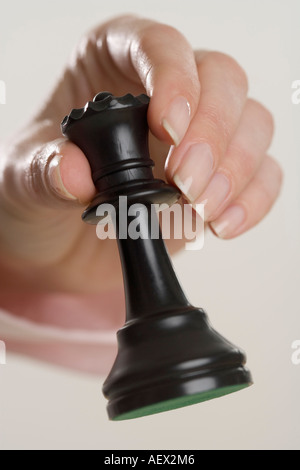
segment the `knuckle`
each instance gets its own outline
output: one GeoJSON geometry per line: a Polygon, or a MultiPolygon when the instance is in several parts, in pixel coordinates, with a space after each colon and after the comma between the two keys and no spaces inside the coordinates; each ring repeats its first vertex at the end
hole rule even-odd
{"type": "Polygon", "coordinates": [[[275,159],[266,154],[263,163],[258,173],[255,178],[256,188],[257,186],[257,191],[261,193],[261,197],[264,201],[266,206],[270,207],[275,201],[279,195],[281,190],[282,183],[283,177],[283,173],[280,166],[275,159]]]}
{"type": "Polygon", "coordinates": [[[247,149],[239,147],[235,147],[231,146],[231,152],[236,156],[233,160],[232,165],[233,166],[232,171],[236,176],[236,180],[249,180],[253,177],[257,170],[259,165],[259,161],[256,155],[247,149]]]}
{"type": "Polygon", "coordinates": [[[97,37],[95,32],[93,31],[92,31],[87,34],[81,37],[81,38],[77,44],[74,55],[75,57],[74,63],[78,66],[79,65],[86,67],[86,65],[89,61],[90,57],[95,54],[94,53],[97,47],[97,37]]]}
{"type": "Polygon", "coordinates": [[[169,91],[181,89],[191,105],[192,110],[196,110],[198,104],[200,92],[200,83],[195,64],[194,53],[188,41],[182,33],[172,26],[154,22],[150,22],[145,25],[139,31],[137,38],[132,44],[131,51],[131,56],[138,69],[142,70],[142,76],[149,76],[150,72],[155,79],[161,83],[167,78],[169,85],[169,91]]]}
{"type": "Polygon", "coordinates": [[[278,183],[278,187],[281,187],[282,183],[283,183],[284,175],[283,171],[280,165],[273,157],[267,156],[267,162],[269,163],[271,171],[273,172],[274,178],[278,183]]]}
{"type": "Polygon", "coordinates": [[[173,42],[175,43],[179,41],[186,41],[186,40],[182,33],[174,27],[166,24],[151,22],[145,26],[141,32],[141,40],[157,44],[160,44],[160,48],[162,46],[162,42],[165,38],[169,42],[173,42]]]}
{"type": "Polygon", "coordinates": [[[253,111],[256,113],[260,120],[266,131],[271,136],[273,135],[275,126],[274,118],[271,112],[263,105],[257,101],[253,99],[249,99],[247,104],[252,107],[253,111]]]}
{"type": "Polygon", "coordinates": [[[227,141],[229,140],[231,132],[229,125],[226,118],[223,113],[219,106],[215,104],[209,104],[211,105],[206,105],[206,107],[202,109],[201,113],[205,123],[211,130],[214,135],[220,134],[218,135],[227,141]]]}
{"type": "Polygon", "coordinates": [[[94,48],[96,42],[96,38],[94,34],[93,33],[89,33],[88,35],[83,36],[79,44],[79,48],[78,49],[79,55],[84,57],[88,55],[89,52],[90,54],[91,49],[94,48]]]}
{"type": "Polygon", "coordinates": [[[215,51],[206,54],[204,60],[209,61],[221,68],[223,73],[227,73],[232,81],[236,83],[237,86],[247,92],[249,87],[247,74],[240,64],[231,56],[221,52],[215,51]]]}
{"type": "Polygon", "coordinates": [[[140,24],[136,36],[136,40],[132,43],[134,48],[139,53],[138,55],[143,57],[146,53],[147,57],[157,56],[164,60],[168,57],[168,52],[172,52],[170,55],[170,60],[171,62],[175,60],[175,65],[177,66],[181,65],[183,58],[185,63],[188,59],[194,61],[194,55],[191,47],[184,35],[178,30],[172,26],[152,21],[148,21],[140,24]],[[174,49],[178,50],[178,54],[174,54],[174,49]]]}

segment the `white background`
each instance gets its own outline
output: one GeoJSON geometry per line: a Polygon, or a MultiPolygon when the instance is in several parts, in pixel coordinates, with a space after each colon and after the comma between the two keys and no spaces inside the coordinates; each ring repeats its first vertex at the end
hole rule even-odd
{"type": "Polygon", "coordinates": [[[193,303],[206,309],[214,326],[223,334],[247,351],[249,365],[255,380],[255,386],[239,393],[203,404],[130,422],[112,423],[107,420],[101,389],[102,378],[93,378],[59,369],[23,358],[8,356],[8,364],[0,367],[0,449],[300,449],[300,366],[291,364],[292,342],[300,338],[299,272],[300,260],[299,240],[300,232],[300,106],[291,103],[292,81],[300,79],[300,30],[299,26],[300,4],[299,0],[150,0],[73,1],[69,0],[40,1],[0,0],[0,78],[7,84],[7,105],[0,105],[0,139],[4,138],[28,117],[48,92],[74,45],[85,30],[115,14],[133,12],[171,24],[182,31],[195,48],[215,49],[233,55],[249,74],[250,95],[259,100],[273,112],[276,124],[276,133],[271,153],[278,158],[285,171],[284,187],[280,200],[270,214],[258,227],[236,240],[227,243],[209,235],[201,252],[184,252],[174,260],[177,272],[188,295],[193,303]]]}

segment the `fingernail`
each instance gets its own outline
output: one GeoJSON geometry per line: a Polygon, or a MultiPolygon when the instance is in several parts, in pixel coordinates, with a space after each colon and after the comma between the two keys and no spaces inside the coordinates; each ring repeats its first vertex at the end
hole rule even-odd
{"type": "Polygon", "coordinates": [[[226,199],[230,191],[230,183],[228,179],[224,174],[220,173],[216,173],[201,196],[197,203],[203,203],[205,200],[205,218],[207,221],[210,217],[219,207],[226,199]]]}
{"type": "Polygon", "coordinates": [[[49,165],[48,175],[50,183],[53,189],[57,192],[60,197],[62,197],[67,200],[76,200],[78,199],[74,196],[65,188],[61,175],[60,167],[61,163],[63,157],[60,155],[56,155],[52,160],[49,165]]]}
{"type": "Polygon", "coordinates": [[[162,124],[164,128],[171,138],[176,146],[178,146],[182,140],[185,135],[190,123],[191,111],[190,105],[188,101],[182,96],[177,96],[171,103],[165,115],[162,120],[162,124]]]}
{"type": "Polygon", "coordinates": [[[246,219],[246,214],[245,210],[242,206],[238,205],[233,205],[224,211],[224,213],[216,220],[210,223],[210,225],[217,236],[221,238],[225,238],[229,236],[232,236],[239,231],[238,230],[242,225],[246,219]]]}
{"type": "Polygon", "coordinates": [[[210,146],[206,143],[198,143],[191,146],[183,157],[183,158],[173,178],[175,183],[188,200],[192,203],[200,196],[207,185],[211,177],[213,171],[214,161],[210,146]]]}

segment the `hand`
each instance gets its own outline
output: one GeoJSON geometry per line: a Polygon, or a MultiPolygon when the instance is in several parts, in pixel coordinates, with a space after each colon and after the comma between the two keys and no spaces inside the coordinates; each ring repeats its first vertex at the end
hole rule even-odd
{"type": "MultiPolygon", "coordinates": [[[[38,299],[46,306],[48,293],[96,296],[92,324],[104,327],[114,321],[119,322],[123,315],[119,308],[123,301],[121,274],[115,240],[98,241],[94,228],[81,223],[82,210],[95,194],[89,166],[83,153],[73,144],[61,138],[60,122],[71,109],[82,107],[100,91],[109,91],[118,96],[128,93],[139,94],[145,92],[151,97],[148,118],[151,133],[151,156],[156,161],[156,176],[163,177],[165,169],[168,180],[179,187],[187,200],[193,204],[205,202],[206,219],[215,233],[224,238],[232,238],[251,228],[266,215],[279,193],[281,182],[281,172],[278,165],[267,153],[273,135],[273,122],[269,111],[255,101],[247,98],[247,78],[241,67],[230,57],[217,52],[193,51],[184,37],[173,28],[148,20],[127,16],[109,21],[84,36],[76,48],[57,86],[42,108],[29,123],[2,147],[0,198],[1,228],[1,245],[0,256],[2,289],[25,294],[29,308],[20,308],[18,298],[2,294],[1,305],[10,308],[16,303],[16,309],[40,322],[42,308],[34,313],[32,307],[38,299]],[[107,305],[111,319],[104,315],[99,319],[95,312],[100,306],[107,305]]],[[[73,308],[68,323],[89,324],[88,316],[73,308]]],[[[43,317],[43,321],[66,321],[62,315],[51,312],[43,317]]]]}

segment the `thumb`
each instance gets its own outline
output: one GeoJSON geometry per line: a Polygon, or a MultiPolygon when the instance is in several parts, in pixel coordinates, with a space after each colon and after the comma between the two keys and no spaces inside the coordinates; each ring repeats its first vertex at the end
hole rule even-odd
{"type": "MultiPolygon", "coordinates": [[[[91,170],[88,161],[82,151],[74,144],[66,140],[60,140],[46,146],[46,159],[41,168],[41,175],[45,174],[44,182],[44,186],[48,187],[54,198],[69,201],[74,201],[80,204],[85,204],[89,202],[95,194],[95,187],[91,175],[91,170]],[[47,153],[50,154],[47,158],[47,153]]],[[[38,157],[38,162],[40,161],[38,157]]]]}
{"type": "Polygon", "coordinates": [[[39,146],[29,152],[25,158],[18,155],[17,160],[10,161],[10,172],[5,172],[8,176],[10,180],[6,186],[11,188],[14,193],[9,199],[15,202],[15,205],[26,208],[47,208],[57,209],[69,207],[71,202],[73,206],[79,206],[87,204],[92,199],[95,194],[95,188],[91,176],[91,172],[89,164],[84,154],[77,146],[65,139],[59,139],[39,146]]]}

